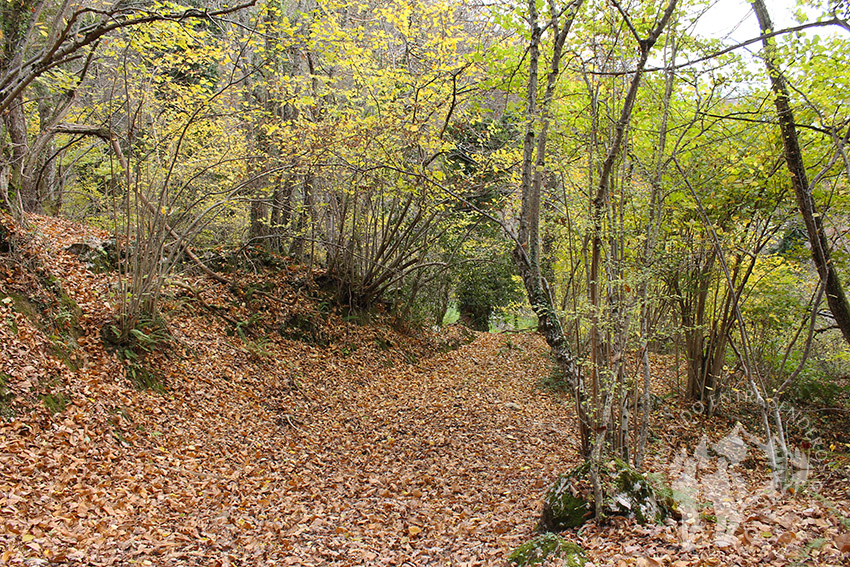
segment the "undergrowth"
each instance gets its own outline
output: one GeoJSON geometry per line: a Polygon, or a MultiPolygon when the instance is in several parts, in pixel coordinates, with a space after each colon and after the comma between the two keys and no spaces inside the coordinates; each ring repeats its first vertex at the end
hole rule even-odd
{"type": "Polygon", "coordinates": [[[117,321],[105,326],[101,332],[104,342],[124,364],[127,377],[137,390],[150,390],[160,393],[166,393],[166,387],[161,376],[149,368],[144,362],[146,356],[164,347],[170,343],[171,337],[163,320],[156,318],[146,318],[130,329],[124,339],[117,321]]]}

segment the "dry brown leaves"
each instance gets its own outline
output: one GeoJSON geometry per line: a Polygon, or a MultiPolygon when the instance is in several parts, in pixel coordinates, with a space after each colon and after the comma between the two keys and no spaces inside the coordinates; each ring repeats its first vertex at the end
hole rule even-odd
{"type": "MultiPolygon", "coordinates": [[[[537,336],[479,335],[473,343],[443,354],[428,354],[427,342],[380,325],[359,327],[332,316],[327,323],[331,344],[323,347],[254,332],[251,343],[228,335],[228,322],[180,300],[180,291],[171,290],[169,324],[176,346],[148,360],[166,377],[167,395],[134,391],[124,375],[123,366],[103,348],[97,332],[110,315],[108,277],[91,273],[63,248],[84,237],[79,226],[54,219],[32,217],[43,236],[31,248],[82,308],[85,334],[78,342],[79,370],[73,372],[51,353],[49,336],[8,305],[0,304],[0,369],[11,376],[17,417],[0,422],[0,564],[166,565],[501,565],[510,550],[531,537],[543,492],[555,475],[577,463],[573,417],[568,405],[537,389],[537,380],[549,370],[545,346],[537,336]],[[37,400],[48,384],[68,397],[68,408],[52,416],[37,400]]],[[[605,526],[592,524],[572,536],[589,549],[594,565],[751,565],[772,559],[786,565],[806,549],[805,564],[831,565],[847,542],[831,514],[809,501],[781,503],[780,513],[748,520],[745,539],[733,550],[713,547],[708,538],[683,548],[675,526],[642,527],[623,522],[605,526]],[[819,548],[807,548],[818,536],[827,539],[819,548]]],[[[240,321],[250,308],[219,285],[199,280],[187,282],[240,321]]],[[[305,309],[294,296],[262,307],[285,320],[286,310],[305,309]]],[[[17,282],[9,273],[3,287],[17,282]]]]}

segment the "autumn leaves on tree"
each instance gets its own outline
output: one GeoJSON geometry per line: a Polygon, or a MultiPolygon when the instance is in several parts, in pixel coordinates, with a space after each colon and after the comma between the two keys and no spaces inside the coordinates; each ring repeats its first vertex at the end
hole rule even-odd
{"type": "Polygon", "coordinates": [[[844,35],[815,40],[803,31],[846,28],[846,17],[829,4],[803,15],[793,34],[775,29],[763,0],[752,1],[761,34],[742,43],[763,46],[756,62],[768,72],[755,74],[744,52],[700,34],[704,2],[534,1],[481,6],[449,1],[210,3],[117,2],[95,9],[64,1],[13,0],[0,4],[2,55],[0,62],[0,195],[4,208],[24,223],[28,212],[50,212],[97,224],[113,233],[119,261],[114,341],[130,341],[141,323],[156,319],[162,286],[179,266],[201,270],[223,285],[233,282],[207,264],[249,248],[302,263],[353,316],[381,309],[406,322],[441,324],[452,310],[481,331],[501,317],[534,317],[576,402],[582,451],[594,468],[611,454],[640,466],[645,456],[651,403],[649,354],[654,348],[685,357],[686,393],[707,413],[717,411],[732,375],[741,372],[760,407],[778,471],[787,455],[776,401],[802,380],[819,377],[804,370],[812,353],[836,366],[844,349],[832,327],[850,341],[850,314],[842,280],[850,166],[846,157],[848,78],[818,59],[794,56],[810,50],[846,64],[850,46],[844,35]]]}

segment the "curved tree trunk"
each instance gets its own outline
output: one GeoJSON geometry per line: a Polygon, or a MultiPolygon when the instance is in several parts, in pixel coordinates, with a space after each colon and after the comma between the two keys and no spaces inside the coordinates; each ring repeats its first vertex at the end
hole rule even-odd
{"type": "MultiPolygon", "coordinates": [[[[837,325],[846,341],[850,344],[850,306],[841,282],[831,258],[831,250],[823,225],[822,218],[818,211],[812,195],[812,188],[809,183],[798,138],[796,124],[793,112],[790,106],[788,88],[776,61],[775,39],[771,37],[763,37],[764,60],[769,75],[783,141],[785,162],[790,173],[797,205],[806,227],[813,260],[825,288],[828,305],[837,325]]],[[[765,35],[773,30],[773,25],[766,7],[764,0],[751,0],[754,11],[758,19],[761,31],[765,35]]]]}
{"type": "Polygon", "coordinates": [[[579,418],[582,453],[588,457],[590,453],[590,437],[583,401],[584,389],[580,372],[575,357],[570,348],[554,305],[550,289],[541,271],[539,226],[540,194],[546,153],[547,135],[550,119],[549,112],[560,67],[560,61],[564,43],[583,0],[574,0],[560,13],[552,7],[552,19],[549,24],[555,37],[543,102],[538,106],[538,71],[542,30],[539,24],[536,1],[529,0],[528,5],[531,40],[529,46],[529,73],[527,95],[527,125],[523,143],[524,151],[522,165],[522,209],[519,221],[519,232],[513,257],[523,281],[529,301],[538,319],[538,331],[543,335],[576,399],[576,406],[579,418]],[[564,21],[558,21],[561,14],[565,14],[564,21]]]}

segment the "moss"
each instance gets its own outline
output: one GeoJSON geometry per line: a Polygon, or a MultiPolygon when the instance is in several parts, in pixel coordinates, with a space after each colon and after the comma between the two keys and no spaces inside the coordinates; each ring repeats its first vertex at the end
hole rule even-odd
{"type": "Polygon", "coordinates": [[[586,463],[565,474],[560,475],[544,497],[544,508],[539,527],[541,531],[559,531],[580,526],[592,515],[592,508],[589,500],[582,492],[582,485],[586,483],[589,472],[589,464],[586,463]]]}
{"type": "Polygon", "coordinates": [[[8,297],[12,298],[14,310],[22,314],[31,322],[40,328],[41,324],[39,317],[39,311],[37,307],[24,296],[20,294],[12,292],[8,292],[8,297]]]}
{"type": "Polygon", "coordinates": [[[609,513],[636,518],[641,524],[662,522],[671,512],[667,495],[649,478],[641,473],[619,458],[614,458],[606,465],[605,477],[607,484],[605,491],[607,501],[605,508],[609,513]]]}
{"type": "Polygon", "coordinates": [[[323,326],[320,317],[312,313],[305,312],[290,315],[279,328],[280,335],[284,338],[318,346],[327,346],[330,342],[323,332],[323,326]]]}
{"type": "Polygon", "coordinates": [[[66,409],[68,402],[67,398],[61,393],[49,393],[42,396],[42,400],[45,406],[51,414],[60,413],[66,409]]]}
{"type": "Polygon", "coordinates": [[[34,294],[29,297],[19,293],[7,292],[13,308],[46,334],[54,334],[62,339],[62,341],[75,348],[75,341],[84,334],[79,321],[82,313],[79,306],[54,282],[44,279],[42,283],[44,288],[53,295],[45,299],[42,295],[34,294]],[[36,298],[41,296],[41,300],[36,298]]]}
{"type": "Polygon", "coordinates": [[[583,567],[587,560],[581,547],[551,532],[542,535],[520,546],[509,555],[508,560],[511,564],[520,567],[524,567],[541,564],[551,558],[560,558],[564,560],[564,564],[570,567],[583,567]]]}
{"type": "MultiPolygon", "coordinates": [[[[677,516],[671,490],[665,489],[659,480],[647,477],[619,458],[614,458],[600,467],[599,476],[604,498],[602,509],[605,514],[633,517],[641,523],[661,523],[668,515],[677,516]]],[[[592,515],[595,508],[590,480],[590,463],[585,463],[558,478],[544,497],[544,507],[539,526],[540,531],[559,531],[580,526],[592,515]]]]}
{"type": "Polygon", "coordinates": [[[0,419],[10,419],[14,417],[15,413],[11,406],[11,402],[14,396],[7,390],[7,383],[12,377],[7,374],[0,372],[0,419]]]}

